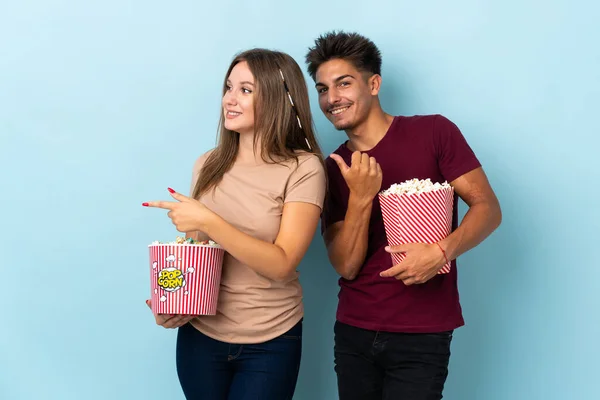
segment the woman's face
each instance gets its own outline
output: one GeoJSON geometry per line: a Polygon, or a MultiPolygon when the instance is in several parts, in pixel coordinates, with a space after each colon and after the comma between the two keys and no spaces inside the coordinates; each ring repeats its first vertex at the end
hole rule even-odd
{"type": "Polygon", "coordinates": [[[222,103],[225,120],[224,124],[226,129],[237,132],[240,134],[254,134],[254,98],[255,86],[254,77],[249,68],[247,62],[243,61],[235,65],[230,74],[227,80],[226,87],[226,91],[223,97],[222,103]]]}

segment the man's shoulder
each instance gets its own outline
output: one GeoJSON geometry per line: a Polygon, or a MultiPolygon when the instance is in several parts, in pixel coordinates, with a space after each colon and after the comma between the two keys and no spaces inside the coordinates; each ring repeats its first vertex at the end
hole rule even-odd
{"type": "Polygon", "coordinates": [[[398,122],[395,126],[395,130],[398,132],[403,132],[402,137],[408,139],[412,139],[416,136],[423,138],[424,137],[432,137],[439,138],[454,134],[460,131],[457,125],[444,115],[440,114],[418,114],[416,115],[395,117],[398,122]]]}
{"type": "MultiPolygon", "coordinates": [[[[351,153],[350,152],[347,146],[348,140],[346,140],[340,144],[332,153],[333,154],[337,154],[341,156],[343,156],[347,153],[351,153]]],[[[330,160],[330,157],[326,157],[329,158],[330,160]]]]}
{"type": "MultiPolygon", "coordinates": [[[[324,161],[326,171],[329,183],[329,188],[331,189],[336,187],[346,185],[340,170],[336,162],[331,156],[327,156],[324,161]]],[[[344,142],[335,150],[330,154],[336,154],[342,157],[346,162],[349,166],[350,161],[351,153],[346,146],[346,142],[344,142]]]]}
{"type": "MultiPolygon", "coordinates": [[[[342,157],[343,159],[352,154],[351,153],[346,146],[347,142],[348,141],[345,141],[339,145],[331,154],[336,154],[342,157]]],[[[332,159],[330,155],[325,158],[325,164],[328,169],[335,166],[336,169],[338,167],[337,166],[336,162],[332,159]]]]}
{"type": "Polygon", "coordinates": [[[400,115],[395,118],[398,119],[401,125],[419,125],[425,127],[431,127],[436,125],[442,123],[450,122],[450,120],[446,117],[441,114],[417,114],[408,116],[400,115]]]}

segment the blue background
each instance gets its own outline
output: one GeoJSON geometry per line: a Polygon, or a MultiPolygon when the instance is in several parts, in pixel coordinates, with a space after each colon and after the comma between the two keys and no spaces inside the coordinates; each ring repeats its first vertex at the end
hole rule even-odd
{"type": "MultiPolygon", "coordinates": [[[[350,0],[288,2],[272,1],[146,1],[0,0],[0,159],[1,253],[0,399],[183,399],[174,366],[175,332],[157,327],[143,301],[149,296],[146,244],[154,240],[171,240],[177,234],[163,211],[143,209],[140,202],[168,198],[167,186],[187,192],[193,161],[215,144],[222,78],[235,52],[256,46],[285,50],[304,67],[303,55],[317,35],[331,29],[356,30],[374,40],[384,54],[382,105],[391,114],[443,113],[460,127],[480,159],[503,206],[504,223],[486,242],[460,258],[460,289],[467,326],[456,332],[445,398],[452,400],[596,399],[600,327],[597,309],[600,304],[598,249],[598,111],[600,103],[599,3],[588,1],[382,1],[371,4],[350,0]]],[[[334,399],[337,395],[332,359],[332,328],[337,298],[337,282],[318,234],[300,268],[306,303],[304,355],[296,399],[334,399]]],[[[346,138],[333,129],[317,108],[316,93],[311,87],[311,99],[320,141],[328,153],[346,138]]]]}

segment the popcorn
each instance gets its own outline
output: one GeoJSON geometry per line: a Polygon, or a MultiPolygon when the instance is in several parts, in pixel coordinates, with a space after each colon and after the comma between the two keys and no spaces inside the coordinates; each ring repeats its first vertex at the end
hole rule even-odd
{"type": "Polygon", "coordinates": [[[177,237],[175,241],[167,243],[156,241],[148,246],[149,254],[150,285],[152,305],[153,314],[216,315],[222,268],[225,252],[223,248],[212,240],[198,241],[192,238],[177,237]]]}
{"type": "Polygon", "coordinates": [[[215,247],[222,247],[215,242],[211,240],[198,241],[192,238],[186,238],[178,236],[175,241],[167,242],[154,241],[150,244],[153,245],[195,245],[208,246],[215,247]]]}
{"type": "MultiPolygon", "coordinates": [[[[430,179],[421,180],[417,179],[412,179],[398,184],[394,184],[378,194],[388,245],[393,246],[409,243],[436,243],[448,236],[451,232],[453,216],[454,188],[446,182],[442,183],[432,183],[430,179]]],[[[405,253],[392,253],[391,256],[393,264],[399,264],[405,257],[405,253]]],[[[440,269],[439,274],[449,273],[452,263],[448,262],[440,269]]]]}
{"type": "Polygon", "coordinates": [[[415,178],[415,179],[408,180],[399,184],[392,184],[388,189],[381,192],[382,196],[386,196],[394,194],[397,195],[410,195],[430,192],[443,189],[448,189],[452,187],[446,182],[442,183],[432,183],[430,179],[420,180],[415,178]]]}

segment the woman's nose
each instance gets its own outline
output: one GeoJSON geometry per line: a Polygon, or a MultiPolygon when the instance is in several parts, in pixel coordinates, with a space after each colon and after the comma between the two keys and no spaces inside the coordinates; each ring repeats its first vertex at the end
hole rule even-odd
{"type": "Polygon", "coordinates": [[[230,91],[227,91],[224,96],[223,99],[223,103],[227,105],[235,105],[237,104],[237,100],[235,95],[230,91]]]}

